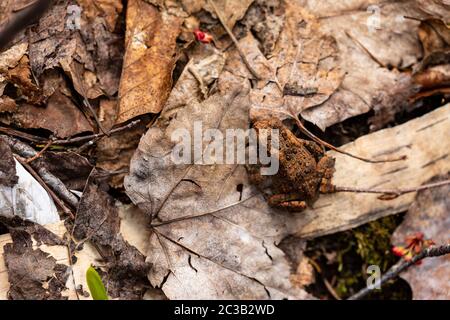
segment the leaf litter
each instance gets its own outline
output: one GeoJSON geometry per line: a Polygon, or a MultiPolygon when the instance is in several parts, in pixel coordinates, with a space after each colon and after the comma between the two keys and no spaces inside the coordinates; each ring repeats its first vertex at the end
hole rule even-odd
{"type": "MultiPolygon", "coordinates": [[[[222,0],[174,1],[145,0],[121,1],[65,1],[53,5],[38,22],[19,34],[8,51],[0,54],[0,118],[2,133],[16,135],[41,150],[30,166],[42,166],[77,195],[70,208],[76,218],[65,223],[75,238],[69,245],[75,256],[89,243],[94,244],[102,258],[95,262],[112,298],[139,299],[146,295],[160,297],[161,291],[151,292],[150,287],[161,288],[167,298],[312,299],[302,288],[308,282],[301,274],[310,272],[301,257],[303,239],[281,247],[282,240],[293,234],[304,238],[350,228],[381,216],[407,209],[413,198],[407,195],[390,201],[396,205],[377,213],[385,202],[373,197],[366,208],[356,207],[355,216],[342,216],[339,207],[336,217],[320,206],[331,201],[347,204],[348,194],[339,201],[328,195],[303,214],[294,214],[271,208],[257,187],[249,183],[246,169],[241,165],[174,165],[169,157],[174,144],[170,135],[180,127],[192,131],[195,121],[202,121],[204,129],[248,129],[251,123],[268,116],[286,119],[296,115],[323,130],[354,116],[368,113],[370,129],[374,131],[392,125],[399,114],[418,109],[432,97],[448,97],[448,7],[435,1],[411,1],[396,3],[353,1],[343,3],[284,0],[226,1],[222,0]],[[138,240],[120,227],[129,221],[118,213],[117,193],[126,201],[123,190],[145,215],[138,228],[149,240],[138,240]],[[209,44],[196,42],[194,33],[197,29],[212,38],[209,44]],[[284,254],[298,246],[296,259],[284,254]],[[141,252],[133,244],[138,241],[141,252]]],[[[446,173],[446,158],[431,143],[427,154],[417,161],[408,159],[403,165],[412,168],[418,163],[430,163],[414,173],[411,181],[423,183],[430,175],[446,173]]],[[[408,131],[430,122],[436,131],[448,124],[432,117],[446,116],[442,110],[401,128],[408,131]]],[[[380,146],[379,137],[392,141],[397,134],[394,129],[365,137],[365,143],[380,146]]],[[[438,132],[425,130],[409,143],[412,150],[418,150],[425,138],[438,132]]],[[[378,164],[386,172],[403,170],[400,163],[378,164]]],[[[352,144],[343,148],[359,155],[367,150],[352,144]]],[[[6,4],[0,11],[4,21],[13,10],[6,4]]],[[[333,153],[339,163],[337,181],[344,159],[333,153]]],[[[359,161],[354,167],[374,173],[359,161]]],[[[0,172],[12,178],[7,165],[0,172]]],[[[402,148],[400,141],[394,140],[393,148],[402,148]]],[[[375,174],[373,181],[381,182],[382,176],[375,174]]],[[[377,152],[368,152],[366,156],[377,157],[377,152]]]]}

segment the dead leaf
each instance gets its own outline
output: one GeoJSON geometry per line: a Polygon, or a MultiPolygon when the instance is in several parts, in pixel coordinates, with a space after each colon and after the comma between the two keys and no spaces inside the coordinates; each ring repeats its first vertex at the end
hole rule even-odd
{"type": "Polygon", "coordinates": [[[447,22],[449,22],[450,12],[450,8],[448,4],[448,2],[441,0],[417,0],[415,1],[420,9],[421,10],[434,17],[439,18],[447,22]]]}
{"type": "Polygon", "coordinates": [[[0,98],[0,113],[7,112],[12,113],[16,111],[17,110],[17,106],[15,101],[9,97],[5,96],[1,97],[0,98]]]}
{"type": "MultiPolygon", "coordinates": [[[[267,11],[270,7],[274,13],[261,15],[267,22],[282,26],[274,47],[267,56],[268,61],[276,71],[276,78],[285,91],[283,99],[279,90],[270,83],[259,92],[252,93],[257,97],[254,108],[261,107],[274,110],[273,114],[283,118],[279,111],[293,109],[305,119],[313,123],[322,129],[346,119],[375,109],[376,114],[382,114],[387,110],[390,115],[408,106],[408,98],[417,92],[417,85],[411,80],[411,73],[402,71],[420,62],[422,58],[422,48],[417,36],[420,21],[403,17],[426,18],[427,14],[413,2],[383,3],[379,1],[348,2],[337,5],[330,1],[314,2],[309,1],[298,3],[294,0],[281,3],[260,1],[255,4],[243,20],[247,28],[254,31],[259,23],[264,31],[264,23],[252,18],[253,10],[267,11]]],[[[376,125],[393,117],[389,115],[384,119],[373,121],[372,130],[381,128],[376,125]]],[[[258,36],[263,41],[262,48],[267,46],[263,37],[258,36]]]]}
{"type": "Polygon", "coordinates": [[[68,97],[58,92],[51,96],[46,107],[41,107],[25,104],[20,106],[16,112],[11,117],[12,122],[16,123],[23,128],[41,128],[46,129],[54,133],[55,136],[63,138],[78,134],[84,132],[88,132],[92,131],[92,128],[85,116],[74,104],[68,97]]]}
{"type": "Polygon", "coordinates": [[[119,113],[116,123],[121,123],[140,115],[148,113],[159,113],[168,98],[172,84],[172,72],[175,66],[176,58],[176,39],[181,31],[182,18],[159,10],[153,5],[141,0],[132,0],[128,2],[127,15],[126,51],[119,92],[119,113]]]}
{"type": "MultiPolygon", "coordinates": [[[[15,226],[8,225],[13,243],[4,245],[4,258],[8,273],[8,278],[10,285],[9,294],[9,298],[13,300],[57,300],[64,299],[61,292],[66,289],[65,284],[69,274],[69,270],[67,266],[57,263],[56,259],[38,248],[33,249],[33,239],[52,245],[63,244],[62,240],[42,227],[38,227],[34,228],[29,222],[25,222],[25,226],[15,226]]],[[[6,222],[3,218],[2,223],[6,222]]]]}
{"type": "Polygon", "coordinates": [[[247,92],[250,88],[243,78],[227,76],[219,81],[219,90],[201,103],[194,98],[177,108],[165,109],[162,115],[144,136],[132,161],[130,175],[125,178],[125,186],[128,196],[154,221],[149,245],[148,260],[153,266],[148,275],[151,285],[161,287],[169,299],[212,299],[273,299],[290,298],[303,299],[309,297],[305,292],[293,286],[289,280],[290,266],[283,253],[276,245],[286,234],[285,226],[287,217],[284,213],[273,213],[262,198],[246,179],[246,171],[243,166],[229,165],[175,165],[171,159],[171,151],[175,144],[171,139],[172,132],[180,127],[192,132],[195,121],[202,121],[203,129],[249,128],[247,92]],[[243,185],[242,191],[236,186],[243,185]]]}
{"type": "Polygon", "coordinates": [[[140,299],[144,294],[147,283],[146,274],[148,270],[148,265],[144,262],[145,257],[133,246],[124,240],[120,233],[120,218],[113,198],[100,188],[96,183],[94,177],[96,173],[94,169],[87,183],[78,207],[73,233],[75,238],[80,241],[89,241],[96,245],[102,257],[107,262],[106,271],[108,275],[106,282],[108,293],[111,297],[119,297],[122,299],[140,299]]]}
{"type": "Polygon", "coordinates": [[[8,144],[0,137],[0,154],[2,154],[2,158],[0,160],[0,185],[8,187],[13,187],[18,182],[18,178],[16,175],[16,170],[15,161],[11,150],[8,144]]]}
{"type": "MultiPolygon", "coordinates": [[[[140,124],[119,134],[104,137],[97,142],[97,146],[95,150],[96,160],[96,167],[104,170],[110,174],[107,179],[111,186],[115,188],[123,188],[123,178],[128,171],[131,158],[138,145],[140,139],[147,129],[146,126],[147,121],[141,121],[140,124]]],[[[117,109],[118,105],[116,100],[102,100],[100,103],[100,119],[104,127],[109,130],[114,126],[117,115],[117,109]]]]}
{"type": "Polygon", "coordinates": [[[4,90],[7,84],[9,84],[16,87],[18,92],[13,96],[9,97],[5,95],[1,98],[3,102],[0,102],[3,106],[0,108],[2,112],[13,112],[16,108],[16,104],[13,98],[22,98],[31,103],[36,103],[38,104],[42,102],[41,92],[35,83],[31,79],[31,72],[28,58],[26,55],[28,47],[27,43],[22,43],[16,45],[4,52],[0,54],[0,97],[4,94],[4,90]]]}
{"type": "Polygon", "coordinates": [[[73,152],[57,152],[45,151],[39,159],[34,161],[38,161],[40,166],[44,166],[54,175],[61,180],[68,189],[82,191],[93,168],[93,167],[85,157],[73,152]]]}
{"type": "MultiPolygon", "coordinates": [[[[406,237],[419,232],[423,233],[426,239],[431,239],[438,245],[448,243],[450,239],[448,232],[450,229],[450,201],[448,196],[450,192],[449,185],[422,191],[418,193],[414,202],[409,209],[401,225],[397,228],[392,237],[392,243],[395,245],[403,245],[405,241],[406,237]]],[[[442,300],[449,299],[450,295],[450,279],[449,275],[450,267],[450,255],[446,256],[424,259],[420,265],[415,265],[400,275],[412,286],[413,296],[414,299],[423,300],[442,300]]],[[[449,174],[436,177],[427,182],[432,182],[449,179],[449,174]]]]}
{"type": "MultiPolygon", "coordinates": [[[[225,22],[230,29],[234,28],[235,23],[241,19],[242,19],[250,5],[252,4],[254,0],[215,0],[214,2],[217,8],[225,20],[225,22]]],[[[210,5],[207,0],[205,0],[205,4],[203,8],[209,12],[215,17],[216,17],[215,11],[210,5]]]]}
{"type": "Polygon", "coordinates": [[[122,12],[123,8],[122,2],[118,0],[95,0],[91,1],[85,0],[76,0],[82,8],[84,13],[88,19],[90,23],[95,23],[95,20],[100,19],[98,20],[105,19],[108,29],[110,32],[114,32],[119,15],[122,12]]]}
{"type": "Polygon", "coordinates": [[[83,7],[73,5],[69,8],[69,2],[55,4],[40,20],[38,26],[30,30],[30,58],[33,70],[37,77],[41,76],[45,70],[61,67],[72,80],[76,90],[80,95],[89,99],[94,99],[104,94],[112,95],[117,92],[120,73],[123,50],[120,36],[109,30],[110,24],[116,21],[122,7],[116,3],[102,3],[97,9],[106,10],[112,6],[117,12],[113,13],[110,9],[105,17],[98,16],[92,23],[92,7],[94,3],[86,7],[86,3],[82,2],[83,7]],[[80,19],[75,16],[77,12],[81,14],[80,19]]]}

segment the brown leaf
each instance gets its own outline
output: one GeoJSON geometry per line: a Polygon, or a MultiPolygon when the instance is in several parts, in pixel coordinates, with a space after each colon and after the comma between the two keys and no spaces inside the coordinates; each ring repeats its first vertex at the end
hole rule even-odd
{"type": "MultiPolygon", "coordinates": [[[[146,121],[142,121],[140,124],[119,134],[104,137],[97,142],[97,146],[95,150],[95,154],[97,159],[96,163],[96,167],[102,169],[111,174],[108,179],[111,186],[115,188],[123,188],[123,179],[129,168],[130,161],[138,145],[140,139],[147,129],[146,128],[146,121]]],[[[109,129],[114,125],[117,114],[117,107],[118,105],[116,100],[102,100],[100,104],[100,118],[105,128],[109,129]]]]}
{"type": "Polygon", "coordinates": [[[34,161],[39,161],[39,165],[45,166],[51,173],[61,180],[68,189],[82,191],[93,168],[93,167],[85,157],[73,152],[57,152],[45,151],[40,158],[34,161]]]}
{"type": "Polygon", "coordinates": [[[90,241],[96,245],[101,255],[107,262],[106,270],[107,270],[106,286],[108,289],[108,294],[113,297],[119,297],[122,299],[139,299],[143,296],[147,282],[146,275],[148,268],[145,258],[136,248],[125,241],[120,233],[120,219],[118,209],[113,198],[100,188],[95,179],[96,171],[94,168],[83,192],[77,212],[73,234],[76,239],[82,241],[90,241]]]}
{"type": "Polygon", "coordinates": [[[9,298],[13,300],[57,300],[64,299],[61,293],[66,289],[65,284],[69,275],[69,267],[57,263],[56,259],[40,249],[33,246],[33,240],[38,241],[38,245],[42,242],[51,245],[59,245],[63,244],[62,240],[42,227],[36,226],[29,222],[23,222],[21,226],[17,219],[12,221],[13,225],[8,225],[11,236],[13,240],[12,244],[9,243],[4,246],[4,258],[8,273],[8,278],[10,285],[9,294],[9,298]]]}
{"type": "MultiPolygon", "coordinates": [[[[235,23],[241,19],[242,19],[250,5],[255,1],[253,0],[214,0],[214,2],[219,11],[224,18],[227,25],[231,30],[234,27],[235,23]]],[[[207,0],[205,2],[204,9],[211,13],[215,17],[215,12],[213,8],[209,4],[207,0]]]]}
{"type": "MultiPolygon", "coordinates": [[[[381,117],[372,121],[372,130],[378,129],[400,111],[409,105],[409,99],[417,90],[417,85],[412,81],[410,72],[404,70],[418,64],[422,58],[422,47],[417,37],[420,21],[403,17],[426,18],[427,14],[414,2],[401,2],[383,3],[379,1],[349,1],[337,5],[331,1],[305,2],[303,6],[293,1],[277,2],[258,1],[243,20],[246,27],[253,32],[265,29],[264,24],[274,24],[275,29],[282,26],[281,31],[276,30],[268,38],[277,37],[275,46],[271,49],[273,41],[255,33],[262,44],[268,61],[276,71],[276,77],[284,92],[284,98],[271,83],[255,94],[257,105],[276,111],[291,109],[322,129],[356,115],[368,112],[372,109],[381,117]],[[252,18],[255,10],[262,12],[262,21],[252,18]],[[267,13],[271,7],[272,13],[267,13]]],[[[278,112],[278,117],[284,117],[278,112]]]]}
{"type": "Polygon", "coordinates": [[[119,15],[122,12],[123,8],[122,2],[119,0],[78,0],[77,1],[82,8],[84,13],[88,19],[90,23],[95,23],[95,19],[105,19],[109,31],[114,32],[119,15]]]}
{"type": "Polygon", "coordinates": [[[28,58],[26,55],[28,46],[25,42],[14,46],[0,54],[0,95],[1,97],[7,84],[14,86],[18,90],[15,95],[10,97],[6,96],[2,97],[2,107],[0,107],[2,112],[14,112],[17,104],[12,100],[17,97],[22,98],[31,103],[39,103],[42,101],[41,92],[37,86],[31,79],[31,72],[28,58]]]}
{"type": "Polygon", "coordinates": [[[117,123],[121,123],[140,115],[148,113],[156,113],[160,112],[169,95],[172,84],[172,73],[176,60],[176,40],[181,30],[182,18],[159,10],[153,5],[140,0],[132,0],[128,2],[127,17],[126,51],[119,92],[119,111],[117,123]]]}
{"type": "Polygon", "coordinates": [[[176,142],[170,140],[173,130],[184,128],[192,133],[194,121],[202,121],[203,130],[210,128],[238,128],[245,129],[249,127],[247,92],[250,88],[246,80],[224,72],[219,80],[218,90],[201,103],[196,97],[174,108],[165,108],[163,114],[144,136],[132,161],[130,175],[125,178],[125,186],[128,196],[154,221],[149,243],[148,260],[154,266],[147,274],[152,285],[160,286],[169,299],[212,299],[252,299],[309,298],[305,292],[293,286],[289,279],[290,266],[282,251],[274,245],[286,235],[289,215],[271,210],[264,200],[248,182],[245,168],[241,165],[175,165],[171,159],[171,152],[176,142]]]}
{"type": "Polygon", "coordinates": [[[9,187],[13,187],[18,182],[18,178],[16,175],[16,167],[14,158],[10,148],[8,144],[0,137],[0,154],[2,154],[0,161],[0,184],[9,187]]]}
{"type": "MultiPolygon", "coordinates": [[[[448,231],[450,228],[450,201],[448,196],[450,192],[450,186],[446,185],[441,187],[425,190],[418,193],[414,202],[409,209],[403,221],[394,233],[392,237],[392,243],[395,245],[403,245],[407,237],[418,232],[424,233],[424,239],[432,239],[437,245],[449,243],[450,239],[448,231]]],[[[405,272],[400,275],[405,279],[411,285],[414,299],[425,300],[432,300],[449,299],[450,285],[450,255],[440,257],[424,259],[420,265],[416,265],[410,268],[405,272]]],[[[427,182],[434,182],[442,180],[449,179],[449,174],[436,177],[427,182]]]]}
{"type": "Polygon", "coordinates": [[[70,23],[75,13],[68,9],[69,2],[56,3],[39,22],[35,28],[30,29],[30,58],[33,70],[37,77],[41,76],[45,70],[61,67],[72,80],[76,91],[82,96],[90,99],[94,99],[104,94],[113,95],[117,92],[120,74],[123,51],[120,35],[114,33],[109,29],[117,19],[117,15],[122,11],[119,3],[106,3],[95,1],[89,4],[82,2],[83,7],[75,6],[81,14],[80,19],[75,21],[80,23],[73,27],[70,23]],[[94,12],[92,7],[96,4],[100,5],[95,10],[104,10],[109,13],[105,16],[99,16],[92,22],[94,12]]]}
{"type": "Polygon", "coordinates": [[[449,8],[448,2],[441,0],[416,0],[416,2],[419,8],[431,16],[441,19],[448,23],[450,20],[449,21],[450,13],[450,6],[449,8]]]}
{"type": "Polygon", "coordinates": [[[57,92],[50,97],[46,107],[42,107],[26,104],[21,105],[11,118],[12,122],[16,123],[23,128],[42,128],[51,131],[55,136],[63,138],[78,134],[84,132],[92,131],[92,127],[84,115],[74,104],[70,98],[59,92],[57,92]]]}
{"type": "Polygon", "coordinates": [[[15,101],[9,97],[7,96],[2,96],[4,97],[0,97],[0,113],[7,112],[12,113],[16,111],[17,109],[17,105],[15,101]]]}

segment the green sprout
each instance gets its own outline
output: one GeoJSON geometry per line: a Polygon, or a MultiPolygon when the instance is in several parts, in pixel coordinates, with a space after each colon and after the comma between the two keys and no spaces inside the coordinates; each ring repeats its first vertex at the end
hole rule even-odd
{"type": "Polygon", "coordinates": [[[86,279],[89,290],[94,301],[95,300],[108,300],[108,296],[104,285],[100,276],[96,270],[91,266],[87,269],[86,274],[86,279]]]}

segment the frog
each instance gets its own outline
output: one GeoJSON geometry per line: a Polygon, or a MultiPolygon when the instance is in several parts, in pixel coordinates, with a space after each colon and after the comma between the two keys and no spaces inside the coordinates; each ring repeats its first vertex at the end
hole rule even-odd
{"type": "MultiPolygon", "coordinates": [[[[335,169],[335,158],[325,154],[324,148],[316,142],[299,138],[277,118],[266,118],[254,122],[252,127],[256,130],[257,137],[262,129],[268,130],[268,145],[270,145],[270,129],[278,129],[279,135],[279,168],[277,173],[271,176],[263,176],[260,172],[261,164],[247,165],[247,169],[249,174],[249,182],[264,191],[268,185],[272,191],[270,195],[265,194],[266,199],[270,207],[296,212],[300,212],[313,205],[321,193],[329,193],[333,192],[334,187],[332,183],[332,179],[335,169]]],[[[271,154],[269,148],[267,153],[271,154]]]]}

